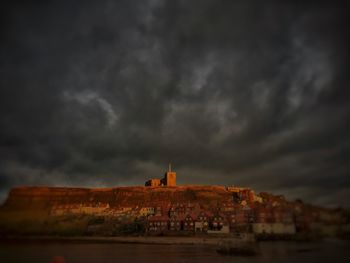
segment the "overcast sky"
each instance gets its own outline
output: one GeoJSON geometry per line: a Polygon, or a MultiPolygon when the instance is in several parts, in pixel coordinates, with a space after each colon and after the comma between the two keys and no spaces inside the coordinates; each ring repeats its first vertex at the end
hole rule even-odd
{"type": "Polygon", "coordinates": [[[93,187],[131,185],[143,185],[146,179],[162,176],[170,161],[177,173],[179,184],[211,184],[249,186],[258,192],[263,191],[286,195],[290,199],[300,198],[316,204],[349,206],[350,194],[350,148],[349,57],[348,10],[342,1],[233,1],[206,0],[202,1],[144,1],[9,1],[0,8],[0,201],[4,199],[12,186],[21,185],[82,186],[93,187]]]}

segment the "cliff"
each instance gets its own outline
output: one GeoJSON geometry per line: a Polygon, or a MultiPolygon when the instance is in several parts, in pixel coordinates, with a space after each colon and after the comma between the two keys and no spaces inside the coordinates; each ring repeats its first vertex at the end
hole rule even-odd
{"type": "Polygon", "coordinates": [[[182,202],[196,202],[204,206],[215,205],[222,202],[226,202],[232,200],[232,194],[222,186],[184,186],[162,187],[126,187],[104,188],[76,188],[54,187],[28,187],[16,187],[11,190],[7,199],[1,209],[6,210],[49,210],[54,205],[62,205],[82,203],[108,203],[111,208],[121,206],[155,206],[163,204],[182,202]]]}
{"type": "MultiPolygon", "coordinates": [[[[0,209],[0,236],[27,235],[63,235],[67,236],[82,235],[98,235],[105,236],[152,233],[158,233],[163,230],[178,234],[194,233],[194,224],[186,225],[184,214],[195,220],[203,212],[208,214],[207,227],[211,227],[213,231],[217,231],[215,224],[220,219],[222,224],[226,222],[232,231],[246,231],[252,223],[262,224],[266,223],[266,214],[268,222],[279,226],[283,224],[294,224],[298,231],[309,231],[313,223],[329,225],[338,225],[345,222],[341,213],[296,202],[289,202],[282,196],[274,196],[266,193],[256,196],[250,189],[218,186],[190,186],[132,187],[98,188],[33,187],[16,187],[11,190],[5,203],[0,209]],[[171,220],[179,220],[175,230],[168,216],[175,215],[171,220]],[[219,217],[213,216],[219,209],[221,212],[219,217]]],[[[205,233],[208,229],[201,230],[205,233]]]]}

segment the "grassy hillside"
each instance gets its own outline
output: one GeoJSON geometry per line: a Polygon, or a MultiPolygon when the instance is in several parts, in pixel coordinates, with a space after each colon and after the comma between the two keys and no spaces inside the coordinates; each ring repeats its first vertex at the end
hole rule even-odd
{"type": "Polygon", "coordinates": [[[13,210],[17,211],[22,210],[41,210],[39,211],[49,210],[55,204],[86,203],[96,202],[109,203],[110,207],[125,206],[147,206],[156,205],[160,203],[193,202],[197,202],[204,206],[214,205],[219,202],[230,201],[231,195],[223,186],[177,186],[175,187],[128,187],[106,188],[72,188],[50,187],[17,187],[12,189],[9,194],[8,198],[1,209],[3,210],[13,210]]]}

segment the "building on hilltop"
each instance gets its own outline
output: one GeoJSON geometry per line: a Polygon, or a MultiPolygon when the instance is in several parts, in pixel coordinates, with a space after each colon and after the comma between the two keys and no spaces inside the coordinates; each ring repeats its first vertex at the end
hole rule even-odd
{"type": "Polygon", "coordinates": [[[169,164],[168,170],[165,174],[163,179],[161,180],[161,184],[165,185],[166,186],[176,186],[176,173],[171,171],[171,164],[169,164]]]}
{"type": "Polygon", "coordinates": [[[146,181],[145,186],[153,186],[151,187],[160,186],[161,184],[161,180],[159,179],[149,179],[151,180],[146,181]]]}
{"type": "Polygon", "coordinates": [[[169,163],[168,171],[165,173],[164,178],[160,179],[152,179],[148,180],[145,182],[145,186],[157,187],[158,186],[176,186],[176,172],[171,171],[171,164],[169,163]]]}
{"type": "Polygon", "coordinates": [[[232,193],[234,201],[240,203],[253,202],[257,202],[262,203],[262,199],[260,196],[256,195],[254,191],[252,189],[248,188],[238,187],[232,186],[228,186],[227,185],[226,190],[232,193]]]}

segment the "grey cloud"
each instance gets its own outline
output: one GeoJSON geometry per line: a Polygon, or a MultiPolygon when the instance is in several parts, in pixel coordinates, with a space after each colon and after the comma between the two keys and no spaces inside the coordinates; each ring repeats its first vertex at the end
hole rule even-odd
{"type": "Polygon", "coordinates": [[[95,92],[89,91],[82,91],[84,92],[73,94],[72,94],[68,92],[64,92],[64,96],[68,101],[71,100],[75,100],[82,104],[83,105],[88,105],[96,101],[100,107],[104,110],[107,116],[108,127],[109,126],[113,126],[116,122],[118,118],[118,117],[114,110],[112,106],[106,99],[102,98],[97,94],[95,92]]]}
{"type": "Polygon", "coordinates": [[[349,196],[348,166],[350,115],[348,83],[347,24],[346,7],[339,1],[310,1],[303,3],[269,1],[262,3],[250,1],[207,1],[193,1],[112,1],[71,3],[67,1],[8,3],[5,8],[8,12],[2,17],[0,51],[0,179],[2,196],[12,186],[18,184],[37,184],[103,186],[142,184],[146,178],[160,176],[169,161],[173,162],[181,184],[239,184],[253,187],[260,191],[270,191],[329,205],[344,204],[344,197],[349,196]],[[321,197],[322,192],[331,190],[327,197],[321,197]]]}

